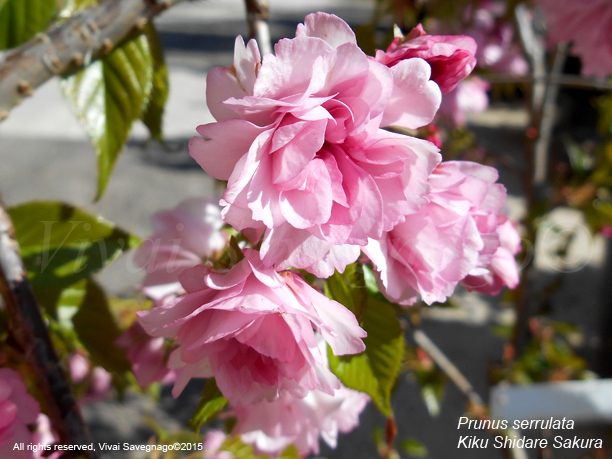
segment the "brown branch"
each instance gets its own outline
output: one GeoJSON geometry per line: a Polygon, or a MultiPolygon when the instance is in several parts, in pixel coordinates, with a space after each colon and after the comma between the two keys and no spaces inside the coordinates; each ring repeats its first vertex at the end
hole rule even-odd
{"type": "Polygon", "coordinates": [[[578,89],[607,91],[612,90],[612,84],[604,79],[600,79],[590,78],[579,75],[556,75],[550,74],[546,76],[538,78],[531,76],[519,76],[507,74],[489,74],[485,75],[477,75],[482,79],[494,84],[525,84],[532,85],[536,83],[552,84],[560,86],[578,89]]]}
{"type": "Polygon", "coordinates": [[[261,54],[272,53],[272,47],[268,23],[269,5],[267,0],[245,0],[245,4],[247,12],[247,21],[249,26],[249,30],[251,38],[255,38],[258,44],[261,54]]]}
{"type": "MultiPolygon", "coordinates": [[[[9,330],[22,351],[26,362],[34,372],[37,384],[45,399],[48,413],[53,427],[59,436],[61,444],[86,445],[91,444],[91,439],[69,385],[55,353],[38,305],[34,297],[32,289],[25,272],[11,219],[0,201],[0,289],[9,317],[9,330]]],[[[78,456],[93,459],[99,456],[91,451],[85,451],[78,456]]]]}
{"type": "Polygon", "coordinates": [[[11,109],[32,94],[34,90],[50,79],[58,75],[66,76],[88,65],[90,61],[100,58],[109,53],[126,38],[141,32],[148,20],[181,0],[103,0],[95,5],[50,28],[46,33],[38,34],[31,40],[17,48],[6,53],[0,60],[0,121],[8,117],[11,109]]]}

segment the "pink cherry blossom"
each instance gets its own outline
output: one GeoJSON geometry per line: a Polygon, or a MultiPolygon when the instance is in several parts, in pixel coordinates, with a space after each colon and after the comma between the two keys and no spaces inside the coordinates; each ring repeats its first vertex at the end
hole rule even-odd
{"type": "Polygon", "coordinates": [[[385,52],[377,49],[375,59],[388,66],[392,67],[407,59],[414,58],[422,58],[431,65],[431,79],[438,84],[443,94],[452,91],[459,82],[470,74],[476,65],[476,42],[470,36],[451,36],[427,35],[421,24],[420,24],[404,37],[396,37],[385,52]]]}
{"type": "Polygon", "coordinates": [[[155,300],[159,300],[166,296],[177,292],[180,288],[178,277],[183,270],[201,263],[205,259],[224,247],[227,241],[225,234],[220,231],[224,224],[221,218],[219,206],[208,200],[199,198],[193,198],[182,202],[174,209],[157,213],[152,216],[153,234],[143,242],[136,252],[134,261],[140,266],[146,268],[146,275],[143,281],[143,290],[147,296],[155,300]]]}
{"type": "Polygon", "coordinates": [[[499,73],[507,73],[518,76],[528,74],[529,66],[516,39],[515,28],[513,24],[505,20],[507,6],[506,2],[498,0],[483,0],[472,14],[472,25],[465,32],[475,39],[478,47],[476,56],[480,67],[490,69],[499,73]]]}
{"type": "Polygon", "coordinates": [[[612,3],[608,0],[584,0],[579,2],[547,0],[536,0],[536,4],[540,7],[545,17],[548,27],[548,35],[552,41],[564,43],[572,42],[571,53],[580,57],[582,62],[582,73],[588,76],[605,77],[612,74],[612,3]]]}
{"type": "Polygon", "coordinates": [[[204,439],[203,446],[204,459],[234,459],[234,455],[227,451],[222,451],[221,448],[228,437],[223,431],[216,429],[207,431],[204,439]]]}
{"type": "Polygon", "coordinates": [[[493,260],[500,243],[500,237],[498,233],[498,215],[505,203],[506,191],[502,185],[496,183],[498,172],[493,168],[466,161],[443,162],[429,178],[432,190],[428,196],[430,202],[422,207],[417,214],[410,215],[383,238],[379,240],[372,240],[364,250],[378,272],[381,289],[388,298],[404,305],[414,304],[419,296],[428,304],[445,301],[453,292],[457,284],[481,264],[486,266],[493,260]]]}
{"type": "Polygon", "coordinates": [[[492,258],[486,257],[480,261],[479,266],[472,270],[469,275],[462,281],[462,285],[468,289],[492,295],[498,295],[504,287],[515,288],[519,282],[519,274],[515,257],[521,250],[521,238],[516,228],[516,224],[503,216],[498,216],[498,225],[496,230],[500,243],[492,258]]]}
{"type": "Polygon", "coordinates": [[[254,40],[245,45],[239,36],[236,41],[233,66],[211,69],[207,79],[208,106],[218,122],[200,126],[196,129],[204,138],[194,138],[190,143],[190,153],[206,172],[218,179],[229,181],[221,202],[223,219],[256,242],[265,232],[261,255],[266,266],[305,268],[321,277],[327,277],[336,269],[341,271],[360,254],[357,246],[366,244],[369,237],[379,237],[424,202],[423,196],[428,190],[426,178],[440,160],[436,147],[425,141],[384,131],[379,128],[392,125],[417,128],[431,122],[438,108],[441,96],[438,86],[430,80],[431,68],[423,59],[407,59],[390,68],[366,56],[357,45],[354,34],[347,24],[336,16],[318,13],[306,16],[305,23],[298,26],[295,38],[281,40],[275,47],[275,55],[267,54],[262,62],[254,40]]]}
{"type": "MultiPolygon", "coordinates": [[[[321,437],[332,448],[336,447],[339,432],[348,433],[359,424],[359,416],[371,398],[367,395],[341,386],[332,395],[317,390],[311,391],[303,398],[296,398],[286,392],[273,402],[265,400],[246,406],[231,406],[231,412],[238,418],[232,433],[239,434],[244,442],[254,445],[258,452],[275,457],[292,444],[296,446],[300,455],[305,456],[311,453],[319,454],[319,441],[321,437]]],[[[325,366],[328,366],[326,344],[321,335],[317,334],[318,347],[322,354],[325,366]]]]}
{"type": "Polygon", "coordinates": [[[336,377],[323,365],[324,360],[318,348],[313,328],[318,329],[337,355],[362,352],[365,347],[361,338],[367,335],[359,326],[353,314],[340,304],[329,299],[309,285],[298,275],[292,272],[278,273],[263,265],[256,250],[246,249],[244,258],[229,270],[216,272],[208,266],[198,266],[185,271],[181,276],[181,284],[188,294],[139,314],[140,322],[149,335],[176,339],[177,349],[171,353],[169,366],[178,372],[173,394],[177,397],[192,377],[206,378],[214,376],[222,393],[234,404],[244,405],[264,399],[273,400],[286,391],[297,397],[305,397],[309,390],[317,389],[331,394],[340,384],[336,377]]]}
{"type": "Polygon", "coordinates": [[[127,357],[132,364],[132,370],[140,386],[145,387],[155,382],[160,381],[164,383],[174,382],[175,377],[175,373],[167,367],[168,353],[164,338],[154,338],[149,336],[138,322],[136,322],[123,333],[117,341],[117,344],[127,349],[127,357]]]}
{"type": "Polygon", "coordinates": [[[38,415],[35,429],[32,433],[32,444],[36,445],[39,447],[33,456],[37,459],[59,459],[62,455],[64,451],[58,451],[48,454],[52,449],[51,445],[59,442],[59,435],[54,430],[49,419],[46,415],[42,413],[38,415]],[[43,448],[40,447],[41,444],[43,448]]]}
{"type": "Polygon", "coordinates": [[[33,438],[28,426],[35,426],[40,412],[40,407],[38,403],[29,393],[19,373],[11,368],[0,368],[0,457],[16,459],[32,459],[38,456],[32,451],[18,451],[13,449],[15,443],[32,444],[33,438]]]}
{"type": "Polygon", "coordinates": [[[294,444],[302,456],[319,453],[319,439],[322,438],[331,447],[335,449],[339,432],[347,433],[359,424],[359,416],[370,399],[367,395],[342,386],[332,394],[327,394],[320,391],[311,391],[303,398],[296,398],[287,392],[278,399],[271,402],[265,400],[246,406],[232,409],[238,421],[232,433],[240,433],[243,441],[254,445],[258,452],[275,457],[290,445],[294,444]]]}
{"type": "Polygon", "coordinates": [[[454,90],[444,95],[440,109],[439,114],[450,122],[453,126],[464,126],[466,123],[466,113],[478,113],[486,110],[489,101],[487,91],[489,88],[489,84],[483,80],[477,77],[471,77],[471,78],[461,81],[454,90]]]}
{"type": "Polygon", "coordinates": [[[75,352],[68,357],[68,366],[72,382],[78,387],[79,401],[82,404],[90,404],[105,400],[108,398],[112,390],[112,376],[103,368],[99,366],[92,367],[90,360],[84,355],[79,352],[75,352]]]}

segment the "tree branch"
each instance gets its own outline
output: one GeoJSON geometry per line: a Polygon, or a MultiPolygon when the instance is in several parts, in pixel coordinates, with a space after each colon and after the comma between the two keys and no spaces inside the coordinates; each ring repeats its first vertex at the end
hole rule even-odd
{"type": "Polygon", "coordinates": [[[481,397],[475,390],[469,381],[460,371],[425,333],[421,330],[410,327],[413,338],[417,345],[421,347],[444,373],[446,374],[453,383],[465,396],[472,407],[477,412],[481,414],[486,412],[486,407],[481,397]]]}
{"type": "Polygon", "coordinates": [[[259,48],[261,54],[272,53],[272,47],[268,23],[269,5],[267,0],[245,0],[245,4],[247,11],[247,20],[251,38],[255,38],[258,44],[259,48]]]}
{"type": "MultiPolygon", "coordinates": [[[[487,410],[484,402],[480,396],[475,390],[470,382],[448,357],[443,352],[421,329],[415,329],[412,325],[408,325],[408,329],[417,345],[423,349],[440,369],[445,373],[457,388],[461,391],[468,401],[471,409],[475,413],[480,417],[485,417],[487,410]]],[[[523,448],[515,447],[509,449],[508,453],[512,459],[529,459],[523,448]]],[[[521,434],[518,432],[512,432],[516,436],[521,434]]]]}
{"type": "MultiPolygon", "coordinates": [[[[11,219],[0,201],[0,289],[9,317],[9,330],[23,352],[24,359],[34,371],[36,382],[46,401],[47,410],[53,427],[63,444],[90,445],[91,439],[69,385],[65,377],[54,350],[38,305],[33,294],[32,288],[27,278],[16,239],[11,219]]],[[[79,456],[94,459],[99,456],[93,451],[85,451],[79,456]]]]}
{"type": "Polygon", "coordinates": [[[182,0],[103,0],[95,5],[74,15],[69,19],[52,26],[46,33],[39,34],[19,47],[9,51],[0,59],[0,122],[8,117],[11,109],[20,103],[26,97],[31,96],[34,90],[56,75],[66,76],[86,66],[92,61],[110,53],[116,46],[131,36],[142,32],[148,20],[182,0]]]}
{"type": "Polygon", "coordinates": [[[608,91],[612,90],[612,84],[604,79],[589,78],[579,75],[569,75],[563,74],[555,75],[551,74],[537,79],[532,76],[520,76],[505,74],[497,74],[479,75],[480,78],[494,84],[525,84],[532,85],[538,83],[552,84],[560,86],[578,89],[608,91]]]}

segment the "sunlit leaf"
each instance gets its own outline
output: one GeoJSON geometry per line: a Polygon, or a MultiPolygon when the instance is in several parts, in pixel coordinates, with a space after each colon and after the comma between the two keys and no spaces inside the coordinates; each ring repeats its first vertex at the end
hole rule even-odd
{"type": "Polygon", "coordinates": [[[152,87],[145,110],[142,115],[142,120],[149,130],[153,139],[159,142],[163,142],[163,117],[165,105],[168,97],[169,84],[168,75],[168,70],[157,31],[152,23],[148,23],[145,29],[145,34],[147,38],[151,55],[153,68],[152,87]]]}
{"type": "Polygon", "coordinates": [[[361,325],[368,334],[364,341],[366,345],[366,349],[362,354],[337,357],[329,349],[328,354],[331,369],[346,386],[366,393],[371,396],[378,408],[388,417],[392,415],[391,400],[391,393],[397,379],[401,366],[404,350],[404,340],[403,333],[394,309],[391,304],[378,298],[369,296],[367,300],[367,307],[361,325]]]}
{"type": "Polygon", "coordinates": [[[93,63],[78,73],[63,80],[62,86],[65,94],[78,117],[84,125],[94,145],[98,158],[98,183],[96,199],[101,197],[106,187],[116,161],[129,135],[133,122],[141,117],[152,87],[153,73],[153,62],[146,36],[142,35],[117,48],[104,58],[93,63]]]}
{"type": "Polygon", "coordinates": [[[140,245],[139,238],[118,228],[108,221],[65,203],[49,201],[35,201],[10,208],[9,213],[13,221],[25,266],[34,285],[42,287],[65,287],[88,277],[92,274],[99,271],[125,251],[140,245]]]}
{"type": "Polygon", "coordinates": [[[364,278],[364,273],[362,269],[361,264],[357,262],[347,266],[343,274],[336,272],[325,281],[325,292],[328,297],[342,304],[356,315],[358,321],[361,321],[365,313],[368,297],[368,293],[364,278]]]}
{"type": "Polygon", "coordinates": [[[222,394],[218,388],[214,378],[209,378],[206,382],[203,393],[193,416],[190,422],[190,426],[197,432],[200,430],[201,425],[225,407],[228,401],[222,394]]]}
{"type": "Polygon", "coordinates": [[[257,455],[254,451],[253,446],[250,445],[243,442],[242,441],[239,436],[234,437],[228,437],[221,447],[221,451],[226,451],[232,454],[233,459],[267,459],[268,456],[261,455],[257,455]]]}
{"type": "Polygon", "coordinates": [[[35,34],[45,30],[53,18],[56,7],[55,1],[45,0],[0,0],[0,49],[6,49],[15,47],[30,40],[35,34]]]}

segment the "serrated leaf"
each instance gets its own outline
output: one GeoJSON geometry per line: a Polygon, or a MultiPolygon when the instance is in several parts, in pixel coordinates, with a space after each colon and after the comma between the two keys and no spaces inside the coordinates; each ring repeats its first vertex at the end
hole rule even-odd
{"type": "Polygon", "coordinates": [[[95,147],[98,159],[98,182],[96,200],[101,197],[106,187],[116,161],[129,135],[133,122],[140,118],[152,87],[153,65],[151,54],[146,37],[142,35],[117,48],[104,58],[93,63],[81,71],[63,80],[62,85],[64,93],[78,117],[84,125],[95,147]]]}
{"type": "Polygon", "coordinates": [[[209,378],[206,382],[202,396],[191,420],[190,421],[190,425],[194,431],[198,432],[201,426],[205,422],[225,407],[228,401],[223,395],[218,388],[214,378],[209,378]]]}
{"type": "Polygon", "coordinates": [[[5,49],[13,48],[28,41],[37,33],[44,31],[52,20],[55,13],[56,7],[55,1],[45,0],[0,0],[0,50],[5,49]]]}
{"type": "Polygon", "coordinates": [[[357,262],[347,266],[345,270],[342,274],[337,271],[325,281],[325,292],[328,297],[342,304],[354,314],[360,323],[363,318],[367,307],[368,295],[364,278],[364,273],[361,264],[357,262]]]}
{"type": "Polygon", "coordinates": [[[88,277],[106,266],[123,252],[139,245],[140,239],[118,228],[113,224],[73,206],[61,202],[45,201],[37,201],[9,208],[9,213],[13,221],[17,238],[20,245],[23,260],[34,287],[55,288],[55,296],[59,295],[61,290],[56,287],[66,287],[88,277]]]}
{"type": "Polygon", "coordinates": [[[141,118],[149,130],[154,140],[163,143],[163,117],[165,105],[168,97],[169,86],[168,71],[159,37],[153,23],[149,22],[145,28],[145,32],[148,42],[153,65],[152,86],[146,107],[141,118]]]}
{"type": "Polygon", "coordinates": [[[410,456],[418,458],[423,458],[427,457],[428,453],[427,449],[421,442],[414,438],[408,438],[403,440],[400,444],[400,449],[404,452],[410,456]]]}
{"type": "Polygon", "coordinates": [[[337,357],[328,348],[328,355],[330,368],[347,387],[364,392],[371,396],[373,400],[382,413],[388,417],[392,416],[391,393],[400,371],[404,350],[404,338],[399,321],[391,304],[378,298],[369,295],[365,314],[360,326],[369,334],[364,340],[367,349],[361,354],[337,357]]]}
{"type": "Polygon", "coordinates": [[[102,289],[94,282],[88,279],[73,287],[71,295],[80,299],[80,304],[76,313],[72,318],[73,325],[79,339],[95,363],[102,366],[109,371],[122,373],[129,370],[131,366],[125,354],[125,350],[115,343],[121,334],[110,311],[107,299],[102,289]],[[78,287],[82,288],[82,292],[77,292],[78,287]]]}

